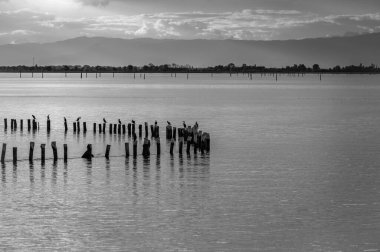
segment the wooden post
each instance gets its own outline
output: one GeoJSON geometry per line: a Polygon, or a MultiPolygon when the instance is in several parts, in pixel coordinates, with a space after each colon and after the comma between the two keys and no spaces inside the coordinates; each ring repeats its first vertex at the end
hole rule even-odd
{"type": "Polygon", "coordinates": [[[137,156],[137,142],[138,144],[137,139],[134,139],[133,144],[133,157],[136,158],[137,156]]]}
{"type": "Polygon", "coordinates": [[[145,127],[145,137],[148,138],[148,123],[146,122],[144,123],[145,127]]]}
{"type": "Polygon", "coordinates": [[[135,123],[132,123],[132,134],[135,134],[135,123]]]}
{"type": "Polygon", "coordinates": [[[98,128],[99,134],[102,133],[102,128],[101,124],[98,124],[98,128]]]}
{"type": "Polygon", "coordinates": [[[23,131],[23,119],[20,119],[20,130],[23,131]]]}
{"type": "Polygon", "coordinates": [[[171,140],[170,149],[170,154],[173,155],[174,145],[174,139],[171,140]]]}
{"type": "Polygon", "coordinates": [[[112,128],[113,126],[110,122],[109,127],[109,134],[112,134],[112,128]]]}
{"type": "Polygon", "coordinates": [[[6,131],[8,126],[7,123],[7,118],[4,118],[4,128],[6,131]]]}
{"type": "Polygon", "coordinates": [[[13,131],[13,119],[11,119],[11,131],[13,131]]]}
{"type": "Polygon", "coordinates": [[[183,137],[179,137],[179,154],[182,154],[183,148],[183,137]]]}
{"type": "Polygon", "coordinates": [[[111,145],[107,145],[106,150],[105,156],[107,160],[108,158],[109,160],[109,156],[111,145]]]}
{"type": "Polygon", "coordinates": [[[47,122],[47,132],[50,132],[50,119],[48,119],[47,122]]]}
{"type": "Polygon", "coordinates": [[[127,141],[125,144],[125,153],[126,157],[129,157],[130,154],[129,149],[129,144],[127,141]]]}
{"type": "Polygon", "coordinates": [[[166,139],[170,140],[171,138],[172,140],[172,126],[171,125],[167,125],[166,128],[166,139]]]}
{"type": "Polygon", "coordinates": [[[14,130],[17,130],[17,121],[18,120],[14,119],[14,130]]]}
{"type": "Polygon", "coordinates": [[[5,161],[6,147],[6,143],[3,143],[2,150],[1,159],[1,163],[4,163],[5,161]]]}
{"type": "Polygon", "coordinates": [[[56,162],[58,158],[57,154],[57,150],[56,143],[54,140],[52,143],[51,141],[51,146],[53,150],[53,156],[54,162],[56,162]]]}
{"type": "Polygon", "coordinates": [[[158,138],[160,137],[156,138],[156,143],[157,151],[157,155],[160,155],[161,151],[160,144],[160,138],[158,138]]]}
{"type": "Polygon", "coordinates": [[[68,121],[64,120],[64,127],[66,133],[68,130],[67,122],[68,121]]]}
{"type": "Polygon", "coordinates": [[[142,138],[142,126],[143,125],[139,124],[139,138],[142,138]]]}
{"type": "Polygon", "coordinates": [[[117,134],[117,124],[114,124],[113,127],[114,134],[117,134]]]}
{"type": "Polygon", "coordinates": [[[31,129],[31,119],[27,119],[28,129],[29,132],[31,129]]]}
{"type": "Polygon", "coordinates": [[[210,137],[209,133],[205,133],[205,150],[208,152],[210,152],[210,137]]]}
{"type": "Polygon", "coordinates": [[[172,133],[172,137],[175,141],[176,139],[176,127],[173,127],[172,133]]]}
{"type": "Polygon", "coordinates": [[[103,130],[102,131],[104,135],[106,131],[106,123],[103,123],[103,130]]]}
{"type": "Polygon", "coordinates": [[[87,127],[86,122],[83,122],[83,130],[85,134],[87,131],[87,127]]]}
{"type": "Polygon", "coordinates": [[[45,162],[45,144],[41,144],[40,148],[41,146],[41,163],[44,164],[45,162]]]}
{"type": "Polygon", "coordinates": [[[121,124],[118,124],[118,133],[120,136],[121,132],[121,124]]]}
{"type": "Polygon", "coordinates": [[[131,136],[131,123],[128,123],[128,136],[131,136]]]}
{"type": "Polygon", "coordinates": [[[155,137],[154,134],[154,126],[153,125],[149,125],[151,126],[151,136],[152,138],[155,137]]]}
{"type": "Polygon", "coordinates": [[[32,122],[33,130],[37,130],[37,124],[34,118],[32,122]]]}
{"type": "Polygon", "coordinates": [[[76,133],[76,124],[77,123],[73,122],[73,132],[76,133]]]}
{"type": "Polygon", "coordinates": [[[65,144],[63,145],[64,149],[64,162],[67,163],[68,155],[68,149],[67,144],[65,144]]]}
{"type": "Polygon", "coordinates": [[[126,130],[126,126],[124,123],[122,126],[122,131],[125,136],[126,130]]]}
{"type": "Polygon", "coordinates": [[[17,147],[13,147],[13,162],[14,164],[17,163],[17,147]]]}
{"type": "Polygon", "coordinates": [[[154,133],[155,137],[159,137],[159,126],[155,126],[155,130],[154,131],[156,132],[154,133]]]}
{"type": "Polygon", "coordinates": [[[78,134],[80,131],[80,123],[81,122],[77,121],[77,128],[78,134]]]}
{"type": "Polygon", "coordinates": [[[82,80],[82,77],[83,73],[81,72],[80,77],[82,80]]]}
{"type": "Polygon", "coordinates": [[[93,132],[96,133],[96,123],[93,123],[93,132]]]}
{"type": "Polygon", "coordinates": [[[32,164],[33,160],[33,154],[35,143],[34,142],[30,142],[29,157],[29,162],[31,162],[32,164]]]}
{"type": "Polygon", "coordinates": [[[194,147],[193,145],[194,150],[194,154],[198,153],[197,152],[198,142],[197,143],[198,137],[197,133],[195,133],[193,139],[194,147]]]}

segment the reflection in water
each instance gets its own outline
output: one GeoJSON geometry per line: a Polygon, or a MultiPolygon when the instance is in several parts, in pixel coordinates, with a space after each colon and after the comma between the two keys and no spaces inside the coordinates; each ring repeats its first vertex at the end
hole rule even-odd
{"type": "Polygon", "coordinates": [[[87,169],[86,176],[87,174],[86,181],[87,185],[91,185],[92,183],[92,160],[83,159],[84,163],[85,161],[86,167],[86,171],[87,169]]]}
{"type": "Polygon", "coordinates": [[[29,176],[31,185],[35,184],[34,183],[34,166],[33,162],[29,162],[29,176]]]}
{"type": "Polygon", "coordinates": [[[64,183],[65,187],[67,185],[68,171],[68,166],[67,162],[64,162],[64,166],[63,175],[64,183]]]}
{"type": "Polygon", "coordinates": [[[106,165],[106,184],[109,185],[110,183],[110,159],[105,159],[106,165]]]}
{"type": "Polygon", "coordinates": [[[57,162],[55,161],[53,162],[52,171],[52,182],[55,186],[56,185],[57,179],[57,162]]]}
{"type": "Polygon", "coordinates": [[[1,164],[2,174],[2,180],[4,186],[6,182],[6,167],[5,163],[3,163],[1,164]]]}
{"type": "Polygon", "coordinates": [[[135,197],[133,202],[135,206],[137,202],[138,192],[137,186],[138,180],[138,176],[137,165],[137,161],[134,157],[133,160],[133,184],[132,182],[133,188],[133,194],[135,197]]]}
{"type": "Polygon", "coordinates": [[[129,167],[130,169],[129,164],[129,157],[126,157],[125,162],[125,175],[128,176],[129,176],[129,167]]]}
{"type": "Polygon", "coordinates": [[[44,161],[41,165],[41,181],[43,185],[45,182],[45,163],[44,161]]]}
{"type": "Polygon", "coordinates": [[[12,172],[13,183],[16,183],[17,181],[17,163],[13,163],[13,174],[12,172]]]}

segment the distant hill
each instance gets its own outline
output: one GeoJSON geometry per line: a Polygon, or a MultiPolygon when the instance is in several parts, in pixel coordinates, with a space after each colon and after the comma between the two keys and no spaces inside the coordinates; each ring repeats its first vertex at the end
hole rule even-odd
{"type": "Polygon", "coordinates": [[[0,65],[31,65],[33,55],[36,59],[36,63],[40,65],[59,65],[63,64],[78,65],[114,65],[114,66],[154,64],[188,64],[196,66],[226,65],[231,62],[240,65],[244,63],[278,67],[296,64],[304,64],[308,66],[317,63],[324,67],[331,67],[337,65],[363,64],[367,65],[372,63],[380,65],[380,33],[370,34],[346,37],[320,38],[297,40],[258,41],[226,40],[172,40],[166,39],[162,40],[145,38],[128,40],[124,39],[96,37],[91,38],[81,37],[52,43],[38,44],[33,43],[13,45],[0,45],[0,65]]]}

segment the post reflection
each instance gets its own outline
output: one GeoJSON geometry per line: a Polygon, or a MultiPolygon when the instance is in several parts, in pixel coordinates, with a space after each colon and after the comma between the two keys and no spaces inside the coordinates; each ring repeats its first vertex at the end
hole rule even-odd
{"type": "Polygon", "coordinates": [[[110,160],[108,159],[106,159],[106,163],[104,164],[106,164],[105,169],[106,167],[106,184],[109,185],[110,183],[110,160]]]}
{"type": "Polygon", "coordinates": [[[63,178],[64,183],[65,187],[67,185],[68,173],[68,166],[67,162],[64,163],[63,178]]]}
{"type": "Polygon", "coordinates": [[[41,181],[44,185],[45,179],[45,162],[42,162],[41,165],[41,172],[40,170],[41,176],[41,181]]]}
{"type": "Polygon", "coordinates": [[[4,186],[6,183],[6,167],[5,163],[3,163],[1,164],[2,174],[2,180],[4,186]]]}
{"type": "Polygon", "coordinates": [[[35,184],[34,183],[34,166],[33,162],[30,162],[29,165],[29,176],[31,185],[35,184]]]}
{"type": "Polygon", "coordinates": [[[133,184],[132,182],[133,194],[134,198],[133,199],[133,204],[135,205],[137,204],[138,192],[137,186],[138,182],[138,178],[137,163],[137,159],[133,158],[133,184]]]}
{"type": "Polygon", "coordinates": [[[12,175],[13,183],[16,183],[17,181],[17,163],[13,163],[13,170],[12,175]]]}
{"type": "Polygon", "coordinates": [[[54,161],[52,167],[52,184],[55,185],[56,185],[57,181],[57,163],[58,162],[54,161]]]}
{"type": "Polygon", "coordinates": [[[91,185],[92,183],[92,160],[89,160],[83,159],[84,163],[85,161],[86,171],[86,181],[87,185],[91,185]]]}

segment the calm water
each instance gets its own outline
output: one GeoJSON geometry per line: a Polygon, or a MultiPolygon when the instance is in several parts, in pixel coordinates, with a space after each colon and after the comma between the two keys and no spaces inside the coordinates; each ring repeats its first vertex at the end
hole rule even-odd
{"type": "Polygon", "coordinates": [[[0,250],[49,251],[58,250],[165,251],[380,251],[380,76],[369,75],[326,75],[320,83],[318,76],[292,77],[280,76],[277,83],[270,77],[255,76],[251,81],[246,76],[210,75],[191,75],[188,81],[183,74],[173,78],[167,75],[147,75],[145,80],[128,75],[113,77],[105,74],[100,78],[81,79],[74,75],[65,78],[61,75],[45,75],[44,79],[24,75],[20,80],[17,74],[0,74],[0,142],[7,142],[6,164],[2,166],[0,186],[0,250]],[[124,145],[129,137],[92,134],[92,122],[100,123],[103,117],[115,124],[119,118],[125,123],[133,119],[138,123],[158,121],[161,129],[162,156],[157,157],[153,141],[150,159],[123,157],[124,145]],[[176,143],[176,154],[171,158],[168,152],[168,144],[163,137],[167,119],[179,127],[184,119],[189,125],[198,122],[201,129],[211,134],[211,154],[179,157],[176,143]],[[40,156],[40,143],[47,143],[47,159],[52,157],[50,142],[57,141],[59,157],[63,155],[63,142],[69,145],[69,161],[66,166],[61,159],[54,165],[50,158],[43,166],[38,159],[31,165],[27,160],[30,141],[36,141],[35,158],[40,156]],[[37,133],[3,131],[3,118],[28,119],[33,114],[40,120],[41,130],[37,133]],[[71,133],[72,122],[79,116],[89,124],[87,135],[71,133]],[[79,158],[85,150],[87,143],[93,143],[96,158],[90,163],[79,158]],[[45,134],[46,114],[51,116],[53,130],[50,135],[45,134]],[[11,163],[11,147],[18,147],[18,162],[16,166],[11,163]],[[106,144],[111,144],[111,158],[107,162],[103,157],[106,144]],[[67,117],[70,129],[67,135],[63,135],[63,116],[67,117]]]}

